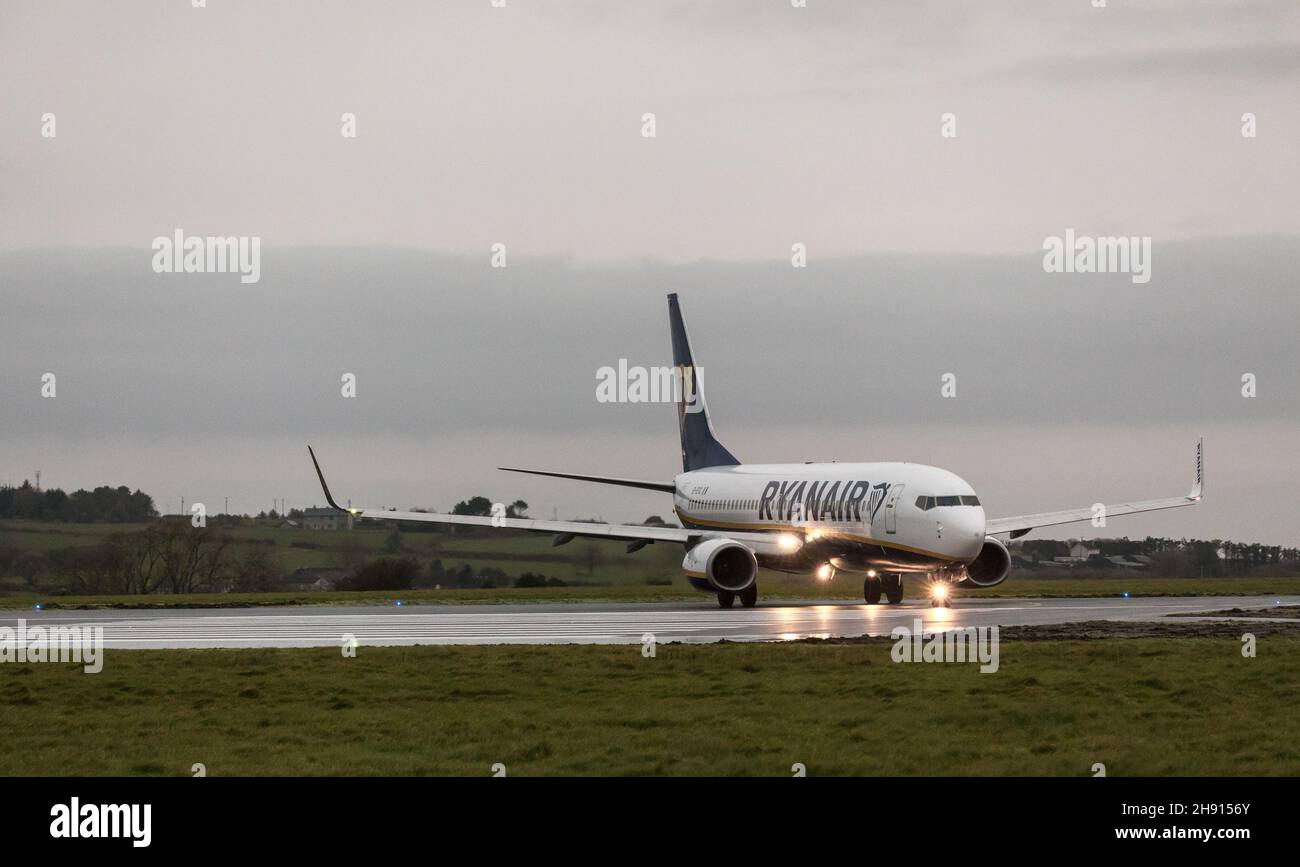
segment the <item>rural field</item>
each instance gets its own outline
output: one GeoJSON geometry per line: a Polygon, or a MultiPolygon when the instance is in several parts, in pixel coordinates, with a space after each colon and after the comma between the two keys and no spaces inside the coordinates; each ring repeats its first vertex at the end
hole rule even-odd
{"type": "MultiPolygon", "coordinates": [[[[437,560],[449,571],[468,567],[474,570],[497,569],[513,578],[528,572],[557,579],[566,586],[489,588],[441,586],[399,591],[318,592],[301,589],[251,593],[152,594],[147,596],[79,595],[53,577],[48,588],[37,593],[17,575],[0,575],[0,608],[49,607],[194,607],[246,605],[355,604],[437,604],[594,601],[664,601],[708,598],[690,588],[680,570],[681,550],[675,545],[652,545],[629,556],[620,542],[581,540],[556,548],[548,535],[521,533],[401,533],[399,547],[392,548],[393,528],[371,524],[347,533],[321,532],[267,525],[231,528],[238,545],[263,547],[272,553],[277,567],[286,574],[300,568],[339,566],[345,557],[409,556],[425,567],[437,560]]],[[[957,592],[990,597],[1071,597],[1290,594],[1300,592],[1300,576],[1205,578],[1180,578],[1118,571],[1105,577],[1041,578],[1031,571],[1013,570],[1008,580],[999,587],[957,592]]],[[[48,552],[102,543],[110,534],[139,531],[146,525],[61,523],[11,520],[0,522],[0,546],[27,551],[48,552]]],[[[763,600],[849,600],[861,598],[861,577],[844,573],[827,582],[763,570],[759,580],[763,600]]],[[[909,599],[924,596],[923,581],[910,579],[905,588],[909,599]]]]}
{"type": "MultiPolygon", "coordinates": [[[[280,569],[287,574],[301,568],[338,566],[346,553],[368,557],[408,556],[427,563],[437,558],[449,569],[469,565],[474,569],[497,568],[513,576],[529,570],[568,582],[635,583],[668,578],[678,571],[681,554],[675,546],[650,546],[634,555],[625,555],[624,543],[581,539],[559,548],[553,547],[549,535],[512,532],[457,533],[403,532],[399,549],[387,547],[394,527],[371,522],[350,532],[313,531],[267,524],[229,528],[229,532],[239,544],[265,546],[273,553],[280,569]]],[[[85,524],[15,520],[0,521],[0,542],[21,549],[47,553],[58,549],[101,544],[111,534],[139,532],[146,524],[85,524]]],[[[16,576],[6,576],[9,588],[17,585],[16,576]]]]}
{"type": "MultiPolygon", "coordinates": [[[[660,544],[627,556],[623,543],[580,539],[557,549],[549,536],[514,532],[472,533],[395,532],[393,526],[366,524],[351,532],[314,531],[260,523],[223,529],[233,540],[232,551],[256,551],[267,556],[268,573],[283,577],[279,589],[252,593],[221,593],[153,594],[139,598],[146,604],[230,604],[240,597],[255,605],[335,601],[386,601],[392,594],[361,593],[341,596],[302,589],[317,576],[294,574],[302,569],[348,570],[386,557],[413,560],[421,575],[412,599],[426,596],[439,601],[471,601],[481,596],[490,602],[499,591],[503,600],[529,597],[512,586],[520,577],[531,573],[556,587],[540,589],[563,589],[565,598],[590,599],[595,588],[600,596],[643,599],[658,598],[675,583],[678,597],[688,590],[679,568],[681,553],[660,544]],[[446,577],[433,577],[434,565],[446,577]],[[488,582],[476,577],[490,574],[488,582]]],[[[0,522],[0,607],[48,602],[75,606],[78,588],[57,566],[60,554],[102,545],[115,536],[139,533],[149,524],[87,524],[9,520],[0,522]],[[18,574],[18,564],[35,561],[49,565],[34,581],[18,574]]],[[[122,600],[99,593],[81,600],[89,604],[121,604],[122,600]]]]}
{"type": "Polygon", "coordinates": [[[188,775],[194,762],[203,762],[209,775],[489,775],[497,762],[511,775],[788,775],[797,761],[812,775],[1088,775],[1099,761],[1110,775],[1300,775],[1300,723],[1291,711],[1300,700],[1300,637],[1261,635],[1257,659],[1242,658],[1240,641],[1229,637],[1002,641],[1000,671],[982,675],[975,664],[893,664],[888,639],[780,644],[661,645],[653,658],[642,657],[640,647],[536,646],[362,648],[354,660],[335,650],[109,651],[102,674],[85,675],[74,665],[0,665],[0,700],[6,724],[6,749],[0,752],[0,775],[188,775]]]}

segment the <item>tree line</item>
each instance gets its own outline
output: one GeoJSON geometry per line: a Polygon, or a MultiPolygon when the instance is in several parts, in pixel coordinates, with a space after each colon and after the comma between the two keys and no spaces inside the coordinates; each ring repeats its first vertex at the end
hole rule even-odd
{"type": "Polygon", "coordinates": [[[237,540],[224,527],[193,527],[187,519],[154,521],[140,530],[111,534],[98,544],[54,549],[45,554],[33,551],[13,551],[0,544],[0,567],[21,576],[30,589],[37,589],[49,576],[62,576],[69,591],[80,594],[136,594],[253,591],[276,590],[282,581],[280,564],[266,545],[254,540],[237,540]]]}
{"type": "Polygon", "coordinates": [[[79,489],[70,494],[59,488],[38,489],[25,480],[19,487],[0,486],[0,518],[89,523],[142,523],[157,517],[153,499],[138,489],[134,491],[125,486],[101,486],[91,490],[79,489]]]}
{"type": "MultiPolygon", "coordinates": [[[[1151,572],[1172,576],[1190,576],[1219,577],[1245,575],[1263,571],[1300,571],[1300,548],[1256,543],[1241,543],[1230,540],[1176,539],[1149,536],[1139,540],[1121,538],[1081,540],[1086,546],[1097,549],[1100,557],[1144,555],[1152,559],[1151,572]]],[[[1018,554],[1028,562],[1049,564],[1055,558],[1069,555],[1072,541],[1038,539],[1016,542],[1018,554]]]]}

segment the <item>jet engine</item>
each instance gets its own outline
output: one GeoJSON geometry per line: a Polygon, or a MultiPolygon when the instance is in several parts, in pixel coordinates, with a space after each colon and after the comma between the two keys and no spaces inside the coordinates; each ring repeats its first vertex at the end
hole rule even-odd
{"type": "Polygon", "coordinates": [[[726,592],[738,593],[750,587],[756,580],[758,565],[754,553],[745,545],[729,539],[717,538],[703,541],[687,551],[681,567],[689,573],[702,574],[715,589],[726,592]]]}
{"type": "Polygon", "coordinates": [[[1003,543],[992,536],[987,536],[978,556],[966,568],[966,578],[970,583],[980,587],[992,587],[1004,581],[1011,567],[1011,559],[1008,549],[1003,543]]]}

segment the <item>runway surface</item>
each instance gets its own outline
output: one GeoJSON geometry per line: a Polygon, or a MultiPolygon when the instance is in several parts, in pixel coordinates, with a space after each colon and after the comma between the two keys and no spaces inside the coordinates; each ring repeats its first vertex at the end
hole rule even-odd
{"type": "Polygon", "coordinates": [[[761,603],[756,609],[720,609],[711,601],[673,603],[430,605],[396,607],[338,606],[230,609],[70,611],[54,610],[5,611],[0,614],[0,627],[15,627],[20,617],[32,626],[102,624],[105,647],[113,648],[228,648],[340,646],[350,634],[362,645],[587,644],[637,644],[650,633],[656,642],[777,641],[813,637],[887,636],[896,625],[912,628],[918,617],[927,631],[977,626],[1047,625],[1094,620],[1151,621],[1171,614],[1300,604],[1300,596],[1024,599],[959,599],[951,609],[935,609],[921,603],[867,606],[861,603],[761,603]]]}

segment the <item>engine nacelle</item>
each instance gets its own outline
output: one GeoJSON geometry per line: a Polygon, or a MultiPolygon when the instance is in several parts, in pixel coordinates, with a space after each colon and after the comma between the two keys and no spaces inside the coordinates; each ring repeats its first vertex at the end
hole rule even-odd
{"type": "Polygon", "coordinates": [[[1011,567],[1011,557],[1007,548],[1003,543],[992,536],[987,536],[978,556],[966,567],[966,578],[970,583],[980,587],[992,587],[1004,581],[1011,567]]]}
{"type": "Polygon", "coordinates": [[[758,565],[754,553],[745,545],[729,539],[719,538],[703,541],[687,551],[681,566],[686,572],[703,576],[711,586],[720,591],[738,593],[750,587],[756,580],[758,565]]]}

